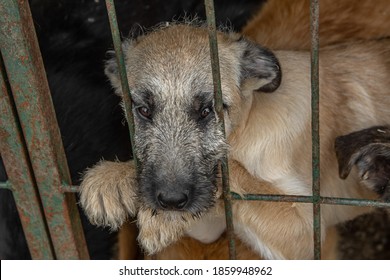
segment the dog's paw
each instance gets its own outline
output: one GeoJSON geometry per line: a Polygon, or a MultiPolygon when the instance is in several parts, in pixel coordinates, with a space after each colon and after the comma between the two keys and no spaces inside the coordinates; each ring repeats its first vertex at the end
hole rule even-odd
{"type": "Polygon", "coordinates": [[[101,161],[93,167],[87,170],[83,177],[83,180],[80,186],[80,203],[91,223],[100,226],[107,226],[114,230],[118,229],[126,220],[128,216],[134,216],[137,211],[137,194],[136,171],[133,162],[117,162],[101,161]]]}
{"type": "Polygon", "coordinates": [[[364,185],[378,193],[384,200],[390,200],[390,127],[373,127],[343,136],[341,136],[336,139],[335,146],[336,153],[339,165],[339,174],[341,178],[345,179],[349,174],[354,165],[357,167],[359,175],[364,185]]]}
{"type": "Polygon", "coordinates": [[[194,218],[190,213],[174,211],[158,211],[156,212],[149,208],[141,207],[138,213],[137,220],[139,231],[138,240],[147,255],[151,255],[156,254],[168,246],[177,241],[184,235],[186,230],[190,227],[194,220],[194,218]]]}

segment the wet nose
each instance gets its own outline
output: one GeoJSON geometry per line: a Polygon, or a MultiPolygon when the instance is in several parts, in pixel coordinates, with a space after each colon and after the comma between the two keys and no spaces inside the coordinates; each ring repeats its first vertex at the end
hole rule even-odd
{"type": "Polygon", "coordinates": [[[164,193],[162,192],[157,195],[157,199],[160,206],[164,209],[180,210],[184,208],[188,202],[188,198],[187,194],[183,193],[164,193]]]}

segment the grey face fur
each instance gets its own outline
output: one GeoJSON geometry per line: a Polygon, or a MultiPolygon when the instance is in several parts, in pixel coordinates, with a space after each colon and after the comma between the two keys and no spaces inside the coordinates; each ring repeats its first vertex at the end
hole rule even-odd
{"type": "MultiPolygon", "coordinates": [[[[188,211],[194,215],[204,212],[214,204],[216,191],[218,162],[227,151],[227,145],[220,128],[218,117],[214,110],[213,87],[207,29],[193,27],[189,25],[174,24],[133,40],[126,41],[123,45],[130,88],[132,92],[133,110],[135,121],[135,138],[136,152],[140,162],[139,187],[141,200],[148,208],[155,209],[188,211]]],[[[257,91],[273,92],[280,84],[281,74],[278,62],[272,53],[234,34],[219,33],[218,38],[223,97],[226,118],[231,130],[239,118],[239,111],[230,109],[231,104],[235,103],[235,109],[246,97],[242,92],[242,85],[245,80],[253,80],[257,91]]],[[[121,94],[115,57],[107,62],[106,72],[118,94],[121,94]]]]}

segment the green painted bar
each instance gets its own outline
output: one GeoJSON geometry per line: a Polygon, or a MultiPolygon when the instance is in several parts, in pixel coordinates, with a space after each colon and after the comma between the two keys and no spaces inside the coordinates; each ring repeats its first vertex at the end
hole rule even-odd
{"type": "Polygon", "coordinates": [[[12,190],[23,229],[32,259],[54,259],[54,253],[45,221],[44,215],[41,209],[41,204],[29,163],[26,148],[24,144],[21,131],[17,121],[17,117],[12,107],[9,88],[5,82],[6,76],[3,70],[1,56],[0,59],[0,150],[9,180],[5,182],[0,182],[0,187],[12,190]]]}
{"type": "Polygon", "coordinates": [[[4,181],[6,182],[0,182],[0,189],[7,189],[12,190],[12,184],[8,181],[4,181]]]}
{"type": "Polygon", "coordinates": [[[79,186],[71,185],[62,185],[61,187],[61,191],[65,193],[66,192],[74,193],[78,193],[80,189],[79,190],[79,186]]]}
{"type": "Polygon", "coordinates": [[[319,4],[318,0],[311,0],[310,5],[311,35],[311,41],[312,45],[311,50],[311,86],[312,96],[311,101],[312,123],[312,184],[313,206],[313,223],[314,237],[313,235],[314,243],[314,259],[321,259],[321,227],[320,180],[320,150],[319,121],[319,35],[318,31],[319,27],[319,4]]]}
{"type": "MultiPolygon", "coordinates": [[[[220,120],[222,132],[226,137],[225,128],[223,106],[221,82],[220,70],[219,66],[218,47],[214,4],[214,0],[205,0],[206,15],[207,19],[209,36],[210,51],[213,79],[214,91],[215,109],[220,120]]],[[[227,228],[227,236],[229,240],[229,255],[230,259],[236,259],[236,254],[234,236],[233,215],[231,201],[231,196],[229,184],[228,163],[227,156],[225,156],[221,162],[222,183],[227,228]]]]}
{"type": "Polygon", "coordinates": [[[363,207],[367,206],[369,207],[386,208],[390,208],[390,201],[388,202],[378,200],[358,199],[345,198],[329,197],[321,197],[320,202],[322,204],[342,205],[359,206],[363,207]]]}
{"type": "Polygon", "coordinates": [[[34,174],[41,198],[55,253],[55,257],[59,259],[85,259],[89,258],[82,227],[76,203],[76,199],[73,193],[64,193],[60,190],[62,185],[71,185],[71,181],[59,130],[56,119],[49,89],[29,7],[28,1],[22,0],[1,0],[0,5],[1,14],[0,21],[1,30],[0,37],[0,46],[9,80],[10,85],[26,144],[34,174]]]}
{"type": "Polygon", "coordinates": [[[285,195],[271,195],[251,194],[247,194],[243,196],[241,196],[235,193],[232,193],[232,198],[236,200],[247,200],[251,201],[258,200],[274,202],[292,202],[309,203],[313,203],[313,197],[311,196],[305,196],[285,195]]]}
{"type": "MultiPolygon", "coordinates": [[[[248,200],[252,201],[257,200],[275,202],[288,202],[309,203],[313,203],[313,197],[311,196],[282,195],[268,195],[252,194],[248,194],[241,196],[235,193],[232,193],[232,199],[239,200],[248,200]]],[[[321,197],[319,203],[324,204],[339,205],[360,206],[364,206],[383,208],[390,208],[390,202],[381,201],[379,200],[357,199],[348,198],[328,197],[321,197]]]]}
{"type": "Polygon", "coordinates": [[[119,70],[124,103],[125,113],[129,128],[131,145],[133,149],[132,148],[134,162],[137,169],[138,169],[138,162],[135,151],[134,130],[134,119],[132,111],[132,107],[131,92],[129,87],[128,82],[125,64],[122,48],[121,40],[116,14],[114,2],[113,0],[106,0],[106,6],[108,14],[109,20],[113,41],[115,52],[119,70]]]}

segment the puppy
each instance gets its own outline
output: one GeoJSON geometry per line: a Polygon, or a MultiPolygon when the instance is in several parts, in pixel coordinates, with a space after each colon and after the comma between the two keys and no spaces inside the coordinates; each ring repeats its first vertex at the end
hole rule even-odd
{"type": "MultiPolygon", "coordinates": [[[[204,242],[212,242],[220,236],[224,229],[222,203],[217,198],[217,165],[224,152],[228,150],[232,192],[244,193],[311,195],[310,65],[308,52],[279,51],[274,53],[236,34],[218,33],[223,98],[229,146],[219,131],[219,119],[214,110],[212,82],[207,30],[200,26],[174,24],[124,43],[129,82],[134,104],[136,150],[140,163],[140,173],[136,174],[133,163],[102,162],[87,172],[81,187],[81,203],[92,222],[117,228],[125,221],[128,215],[136,215],[140,231],[139,240],[147,253],[157,253],[186,234],[204,242]]],[[[389,40],[326,47],[321,51],[320,62],[321,194],[325,196],[350,197],[373,197],[370,191],[359,187],[358,178],[350,176],[345,180],[336,179],[337,161],[333,151],[334,137],[377,124],[390,122],[389,101],[387,93],[389,82],[390,49],[389,40]]],[[[313,257],[312,230],[312,206],[307,204],[242,201],[234,203],[233,211],[236,234],[257,253],[267,259],[304,259],[313,257]]],[[[353,218],[368,210],[364,208],[323,205],[321,222],[324,239],[327,227],[353,218]]],[[[116,63],[112,60],[107,63],[106,72],[117,92],[121,93],[116,63]]]]}
{"type": "MultiPolygon", "coordinates": [[[[372,39],[386,37],[390,35],[390,2],[387,0],[382,0],[374,2],[367,0],[360,1],[344,0],[335,2],[326,0],[320,0],[320,15],[319,19],[320,33],[320,45],[325,46],[333,44],[351,41],[372,39]]],[[[268,0],[261,8],[257,14],[247,24],[242,31],[244,35],[264,45],[274,49],[297,50],[310,50],[310,0],[304,0],[285,1],[277,0],[268,0]]],[[[174,257],[173,251],[177,251],[180,257],[184,257],[186,252],[194,252],[194,243],[181,241],[177,246],[173,245],[168,249],[170,252],[169,257],[174,257]]],[[[331,234],[326,234],[333,237],[326,241],[328,244],[335,243],[337,234],[333,229],[331,234]]],[[[208,251],[207,245],[202,245],[203,251],[208,251]]],[[[338,154],[344,154],[341,149],[338,154]]],[[[194,255],[187,255],[188,259],[194,255]]],[[[240,247],[240,252],[245,249],[240,247]]],[[[336,253],[332,252],[333,258],[336,253]]],[[[212,259],[216,258],[211,254],[212,259]]],[[[337,247],[334,245],[327,247],[337,247]]],[[[210,249],[209,252],[215,252],[210,249]]]]}

